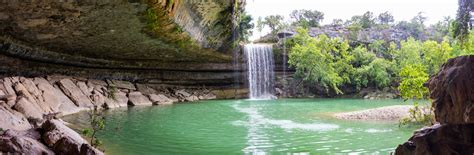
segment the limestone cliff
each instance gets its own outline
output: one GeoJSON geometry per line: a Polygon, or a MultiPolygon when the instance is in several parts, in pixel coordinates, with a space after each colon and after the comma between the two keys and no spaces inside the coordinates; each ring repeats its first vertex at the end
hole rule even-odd
{"type": "Polygon", "coordinates": [[[22,1],[0,1],[0,61],[5,62],[0,65],[1,73],[31,75],[59,73],[96,78],[116,78],[128,80],[136,80],[153,81],[164,84],[195,85],[211,85],[228,86],[233,82],[231,48],[237,36],[234,35],[238,14],[242,11],[245,1],[241,0],[222,1],[218,0],[200,1],[176,0],[118,0],[78,1],[74,0],[22,1]]]}

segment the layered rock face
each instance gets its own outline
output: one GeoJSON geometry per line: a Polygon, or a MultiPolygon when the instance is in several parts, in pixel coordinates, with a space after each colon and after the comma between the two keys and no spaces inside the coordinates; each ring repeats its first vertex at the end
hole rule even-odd
{"type": "Polygon", "coordinates": [[[236,79],[242,79],[243,74],[234,74],[234,67],[232,63],[231,46],[237,37],[234,33],[238,14],[242,11],[245,1],[241,0],[222,1],[218,0],[200,1],[174,0],[136,0],[129,1],[113,0],[103,1],[0,1],[0,68],[1,74],[29,76],[40,76],[58,74],[87,77],[97,79],[116,79],[188,87],[196,87],[205,86],[225,89],[232,87],[236,79]]]}
{"type": "Polygon", "coordinates": [[[87,79],[79,77],[55,76],[29,78],[25,77],[6,77],[0,80],[0,153],[45,154],[103,154],[91,146],[77,133],[65,126],[63,122],[55,119],[55,117],[73,114],[78,112],[95,108],[102,109],[108,109],[132,106],[168,105],[173,103],[221,98],[225,98],[228,96],[217,96],[221,90],[214,91],[203,88],[195,89],[184,89],[165,87],[161,85],[132,83],[128,81],[87,79]]]}
{"type": "Polygon", "coordinates": [[[421,129],[415,132],[413,137],[410,138],[409,141],[399,146],[396,150],[396,155],[417,154],[474,154],[474,108],[474,79],[474,56],[463,56],[451,59],[443,65],[439,72],[428,81],[427,84],[430,90],[430,96],[433,100],[433,106],[435,109],[435,114],[436,120],[440,123],[432,126],[421,129]]]}

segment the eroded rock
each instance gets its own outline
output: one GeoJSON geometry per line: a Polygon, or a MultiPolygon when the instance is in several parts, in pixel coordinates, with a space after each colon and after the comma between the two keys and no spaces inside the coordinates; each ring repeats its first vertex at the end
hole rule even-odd
{"type": "Polygon", "coordinates": [[[128,94],[129,102],[131,105],[135,106],[139,106],[152,105],[153,103],[145,96],[140,92],[136,91],[135,92],[131,92],[128,94]]]}
{"type": "Polygon", "coordinates": [[[27,119],[27,118],[22,115],[15,115],[13,111],[10,109],[6,109],[9,107],[0,106],[0,128],[5,129],[22,130],[26,130],[31,128],[32,127],[29,123],[27,119]]]}
{"type": "Polygon", "coordinates": [[[69,79],[63,79],[58,82],[61,88],[65,94],[66,95],[78,106],[81,107],[93,107],[93,105],[90,99],[83,93],[81,89],[74,84],[74,82],[69,79]]]}
{"type": "Polygon", "coordinates": [[[107,82],[109,85],[110,86],[122,89],[136,90],[135,85],[130,82],[126,81],[112,80],[107,80],[107,82]]]}
{"type": "Polygon", "coordinates": [[[0,137],[0,152],[10,153],[17,154],[40,155],[53,155],[56,154],[39,141],[30,135],[15,131],[11,130],[6,130],[0,137]]]}
{"type": "Polygon", "coordinates": [[[441,123],[459,124],[474,123],[474,60],[474,56],[463,56],[451,59],[443,65],[439,72],[428,81],[428,85],[430,90],[430,96],[433,100],[433,106],[435,109],[436,120],[441,123]]]}
{"type": "Polygon", "coordinates": [[[173,101],[169,98],[162,94],[150,94],[149,96],[150,100],[154,103],[152,104],[163,105],[173,104],[173,101]]]}
{"type": "Polygon", "coordinates": [[[409,140],[409,141],[402,144],[397,147],[395,155],[423,155],[432,154],[449,155],[456,154],[463,155],[474,154],[474,140],[472,137],[474,134],[474,124],[456,125],[445,125],[435,124],[435,125],[421,129],[415,132],[413,136],[409,140]]]}
{"type": "Polygon", "coordinates": [[[105,107],[109,109],[114,108],[123,107],[127,107],[128,105],[128,100],[129,100],[126,94],[122,92],[118,91],[119,92],[114,92],[110,95],[105,97],[105,107]]]}

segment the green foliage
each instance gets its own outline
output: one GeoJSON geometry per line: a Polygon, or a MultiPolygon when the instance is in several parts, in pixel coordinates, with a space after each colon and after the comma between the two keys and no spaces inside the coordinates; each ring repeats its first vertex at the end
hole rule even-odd
{"type": "Polygon", "coordinates": [[[90,138],[90,144],[95,147],[97,147],[101,145],[102,143],[97,137],[97,133],[100,131],[105,129],[105,118],[99,110],[98,111],[96,107],[94,109],[89,112],[89,118],[91,127],[89,128],[83,129],[82,134],[90,138]]]}
{"type": "Polygon", "coordinates": [[[428,93],[428,89],[422,85],[428,80],[428,75],[425,68],[422,64],[418,63],[413,63],[415,64],[409,64],[402,68],[400,72],[401,82],[399,88],[398,88],[400,92],[402,98],[406,100],[411,99],[424,99],[428,93]]]}
{"type": "Polygon", "coordinates": [[[110,84],[107,88],[107,98],[115,100],[117,100],[116,95],[116,94],[118,91],[117,87],[113,86],[110,86],[110,84]]]}
{"type": "Polygon", "coordinates": [[[240,41],[247,42],[249,42],[249,36],[251,36],[253,32],[252,31],[253,27],[254,29],[254,24],[252,23],[252,19],[253,20],[251,16],[245,12],[241,15],[239,25],[239,31],[240,41]]]}
{"type": "Polygon", "coordinates": [[[446,40],[445,39],[442,43],[438,43],[434,41],[428,41],[424,42],[422,46],[423,58],[423,63],[427,68],[427,72],[430,76],[431,75],[435,74],[439,69],[443,63],[445,63],[448,59],[452,57],[452,53],[453,49],[449,44],[450,43],[446,40]]]}
{"type": "Polygon", "coordinates": [[[378,20],[379,24],[384,25],[388,25],[394,22],[394,18],[392,14],[390,12],[386,11],[387,12],[384,12],[378,15],[378,20]]]}
{"type": "Polygon", "coordinates": [[[472,25],[470,25],[470,21],[471,17],[470,13],[472,5],[474,5],[474,1],[473,3],[472,0],[459,0],[458,3],[459,6],[456,19],[452,26],[454,27],[453,32],[453,37],[458,39],[461,45],[462,46],[464,42],[465,42],[469,35],[469,30],[472,29],[472,25]]]}
{"type": "Polygon", "coordinates": [[[432,125],[436,122],[434,118],[434,116],[433,109],[428,105],[420,105],[416,100],[414,103],[414,107],[409,110],[409,114],[408,117],[402,118],[399,122],[399,126],[428,126],[432,125]]]}
{"type": "Polygon", "coordinates": [[[306,28],[311,27],[318,27],[324,18],[324,13],[321,12],[316,10],[307,10],[304,9],[300,10],[294,10],[290,15],[290,17],[294,19],[295,21],[292,25],[304,27],[306,28]]]}
{"type": "Polygon", "coordinates": [[[368,11],[362,15],[356,15],[352,17],[351,18],[348,22],[347,21],[348,25],[350,25],[363,28],[364,29],[370,28],[374,26],[375,24],[376,19],[374,17],[373,13],[369,11],[368,11]]]}
{"type": "Polygon", "coordinates": [[[329,91],[329,88],[333,90],[338,94],[343,92],[337,87],[342,84],[343,80],[338,74],[333,63],[334,59],[332,55],[333,52],[344,52],[348,46],[347,42],[343,42],[339,39],[329,39],[326,35],[322,35],[317,38],[313,38],[308,35],[307,30],[300,28],[297,34],[294,39],[299,41],[293,46],[289,55],[289,59],[288,63],[297,69],[296,75],[303,76],[305,80],[318,83],[324,87],[329,91]]]}
{"type": "Polygon", "coordinates": [[[414,108],[410,109],[410,115],[406,118],[400,119],[400,125],[431,125],[435,122],[434,120],[434,116],[432,111],[431,106],[420,106],[418,100],[425,99],[428,93],[428,89],[422,85],[428,80],[428,75],[425,68],[422,64],[418,63],[419,64],[411,64],[406,66],[401,70],[400,75],[402,80],[398,88],[400,92],[402,98],[405,100],[414,99],[414,108]]]}
{"type": "Polygon", "coordinates": [[[409,37],[406,41],[402,41],[400,42],[400,46],[401,46],[399,50],[396,50],[393,56],[397,63],[400,69],[410,64],[415,64],[421,62],[421,55],[420,57],[422,47],[422,43],[421,42],[414,39],[415,38],[409,37]]]}
{"type": "Polygon", "coordinates": [[[283,21],[284,17],[280,15],[272,15],[265,17],[263,22],[261,23],[264,25],[268,26],[270,29],[272,33],[272,34],[276,34],[277,32],[285,27],[285,25],[283,21]]]}

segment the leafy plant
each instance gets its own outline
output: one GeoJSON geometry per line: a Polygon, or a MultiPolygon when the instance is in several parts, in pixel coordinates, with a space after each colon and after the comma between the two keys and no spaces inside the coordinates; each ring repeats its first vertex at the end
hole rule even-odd
{"type": "Polygon", "coordinates": [[[434,122],[434,117],[431,106],[420,106],[418,100],[425,99],[428,93],[428,89],[422,85],[428,80],[428,75],[425,68],[422,64],[418,63],[413,65],[408,65],[401,70],[400,75],[402,78],[399,88],[398,88],[402,97],[405,101],[410,99],[414,99],[414,108],[410,109],[410,113],[408,117],[400,120],[400,125],[432,125],[434,122]]]}
{"type": "Polygon", "coordinates": [[[89,128],[84,129],[82,132],[82,134],[90,138],[90,144],[95,147],[102,145],[102,141],[99,141],[101,140],[97,138],[97,133],[100,131],[105,129],[105,125],[106,125],[105,121],[106,119],[99,110],[95,107],[94,109],[89,112],[89,116],[90,122],[91,127],[89,128]]]}
{"type": "Polygon", "coordinates": [[[116,94],[118,91],[117,87],[113,86],[111,86],[109,85],[107,89],[107,98],[115,100],[117,100],[116,94]]]}

